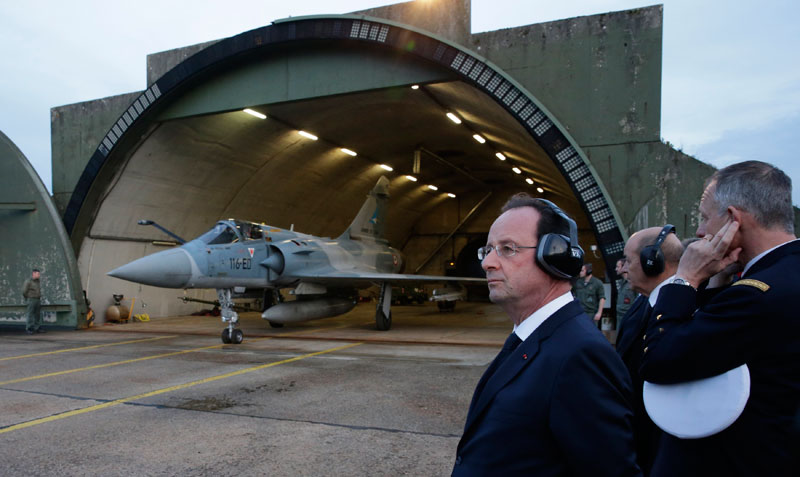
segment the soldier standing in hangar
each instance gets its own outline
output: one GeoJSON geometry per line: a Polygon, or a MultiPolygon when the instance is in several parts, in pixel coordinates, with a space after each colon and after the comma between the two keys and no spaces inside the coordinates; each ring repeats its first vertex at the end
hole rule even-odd
{"type": "Polygon", "coordinates": [[[574,280],[572,288],[572,293],[581,304],[586,314],[591,318],[595,327],[599,327],[600,320],[605,302],[605,292],[603,283],[592,275],[593,271],[593,267],[591,263],[585,263],[581,269],[579,278],[574,280]]]}
{"type": "Polygon", "coordinates": [[[42,319],[40,302],[41,296],[40,273],[39,269],[33,269],[31,278],[25,281],[22,293],[27,302],[27,313],[26,330],[27,334],[41,333],[45,333],[45,330],[41,328],[42,319]]]}

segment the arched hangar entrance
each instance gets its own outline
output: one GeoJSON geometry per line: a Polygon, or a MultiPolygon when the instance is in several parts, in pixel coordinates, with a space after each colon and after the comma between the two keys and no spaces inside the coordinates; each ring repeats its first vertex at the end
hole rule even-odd
{"type": "Polygon", "coordinates": [[[233,217],[287,227],[317,235],[336,236],[345,228],[380,174],[391,179],[387,239],[407,254],[411,272],[440,273],[471,239],[486,232],[500,205],[513,193],[522,190],[553,200],[578,221],[581,241],[591,259],[589,244],[596,244],[608,268],[622,251],[623,239],[612,204],[583,153],[555,118],[532,95],[501,70],[462,47],[407,26],[373,18],[346,15],[302,18],[281,21],[213,44],[173,68],[142,93],[111,128],[91,158],[74,191],[64,216],[91,298],[102,305],[115,293],[137,296],[161,307],[150,312],[159,315],[183,312],[172,291],[155,290],[105,277],[106,271],[158,249],[164,237],[151,228],[137,227],[137,219],[153,219],[187,239],[201,234],[220,218],[233,217]],[[245,109],[267,117],[252,116],[245,109]]]}

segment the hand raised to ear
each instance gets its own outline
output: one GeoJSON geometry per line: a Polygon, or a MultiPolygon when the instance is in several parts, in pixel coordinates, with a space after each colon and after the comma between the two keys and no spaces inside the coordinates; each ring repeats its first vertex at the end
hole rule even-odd
{"type": "Polygon", "coordinates": [[[713,235],[709,234],[688,246],[681,258],[677,271],[677,275],[685,279],[695,286],[716,275],[736,263],[742,248],[729,249],[739,227],[739,222],[731,220],[721,227],[719,231],[713,235]]]}

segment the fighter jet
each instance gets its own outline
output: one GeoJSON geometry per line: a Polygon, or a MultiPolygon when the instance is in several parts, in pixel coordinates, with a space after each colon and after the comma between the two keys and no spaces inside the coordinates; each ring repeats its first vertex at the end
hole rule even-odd
{"type": "MultiPolygon", "coordinates": [[[[384,234],[389,180],[381,176],[349,227],[337,238],[319,237],[268,225],[238,220],[221,220],[208,232],[175,248],[146,256],[108,272],[110,276],[141,284],[175,289],[208,288],[216,289],[223,323],[228,323],[222,334],[223,343],[242,343],[243,333],[237,326],[239,317],[234,308],[232,295],[250,289],[266,289],[268,299],[262,317],[274,326],[340,315],[351,310],[357,302],[357,290],[375,285],[381,287],[375,314],[376,328],[385,331],[391,328],[391,292],[393,283],[414,282],[457,282],[487,283],[483,278],[402,274],[403,257],[400,251],[389,246],[384,234]],[[290,289],[296,300],[280,301],[279,289],[290,289]]],[[[144,225],[153,225],[152,221],[139,221],[144,225]]]]}

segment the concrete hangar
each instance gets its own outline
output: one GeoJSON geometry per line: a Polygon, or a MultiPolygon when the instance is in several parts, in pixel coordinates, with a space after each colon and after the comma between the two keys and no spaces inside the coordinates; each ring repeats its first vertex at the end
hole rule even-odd
{"type": "MultiPolygon", "coordinates": [[[[449,267],[464,275],[479,266],[473,258],[500,206],[514,192],[525,191],[554,201],[578,221],[581,243],[598,270],[612,270],[629,230],[671,222],[683,236],[691,233],[702,181],[713,170],[660,141],[661,5],[483,33],[470,33],[470,0],[445,0],[437,2],[408,2],[345,15],[290,18],[233,37],[151,55],[147,58],[147,88],[143,91],[52,109],[53,201],[65,228],[59,254],[45,255],[43,266],[57,282],[44,302],[54,325],[82,327],[86,312],[80,290],[85,290],[97,310],[103,310],[117,293],[136,298],[154,316],[184,315],[197,307],[177,300],[175,291],[142,286],[106,277],[109,270],[169,245],[156,229],[137,226],[137,219],[152,219],[184,237],[196,237],[222,218],[232,217],[286,227],[321,236],[338,236],[381,174],[392,180],[387,238],[407,255],[407,272],[444,274],[449,267]]],[[[27,262],[21,257],[3,272],[5,303],[16,303],[16,270],[28,270],[27,262]]],[[[23,308],[8,305],[2,316],[20,319],[23,308]]],[[[38,210],[34,205],[13,220],[30,222],[38,210]]],[[[213,293],[195,289],[189,296],[213,299],[213,293]]]]}

